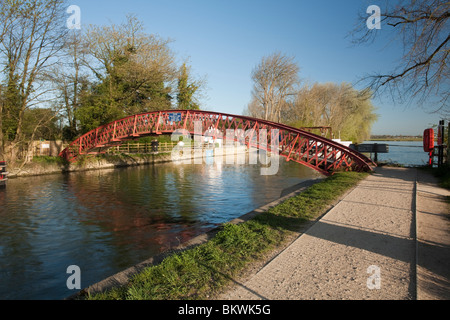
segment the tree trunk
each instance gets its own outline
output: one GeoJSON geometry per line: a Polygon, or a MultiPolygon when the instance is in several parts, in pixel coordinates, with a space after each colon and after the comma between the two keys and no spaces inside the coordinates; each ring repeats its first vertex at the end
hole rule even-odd
{"type": "Polygon", "coordinates": [[[1,86],[0,89],[0,160],[2,159],[4,160],[4,144],[3,127],[3,104],[1,100],[1,86]]]}

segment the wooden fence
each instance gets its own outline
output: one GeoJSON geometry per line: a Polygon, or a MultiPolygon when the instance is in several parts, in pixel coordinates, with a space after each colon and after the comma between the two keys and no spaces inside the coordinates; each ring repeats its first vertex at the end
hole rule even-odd
{"type": "MultiPolygon", "coordinates": [[[[127,142],[120,145],[108,149],[107,154],[121,153],[130,154],[145,154],[154,153],[153,148],[151,142],[127,142]]],[[[160,153],[164,153],[171,152],[178,142],[160,142],[156,150],[160,153]]]]}
{"type": "MultiPolygon", "coordinates": [[[[58,156],[61,151],[66,147],[67,147],[68,143],[60,141],[34,141],[29,156],[33,157],[44,156],[50,156],[54,157],[58,156]]],[[[118,154],[122,153],[127,154],[149,154],[154,153],[153,147],[151,142],[141,142],[129,141],[117,146],[112,147],[106,150],[106,154],[118,154]]],[[[157,152],[162,153],[170,153],[179,142],[160,142],[157,149],[157,152]]],[[[190,147],[189,142],[184,145],[186,147],[190,147]]],[[[24,151],[24,155],[27,153],[24,151]]]]}

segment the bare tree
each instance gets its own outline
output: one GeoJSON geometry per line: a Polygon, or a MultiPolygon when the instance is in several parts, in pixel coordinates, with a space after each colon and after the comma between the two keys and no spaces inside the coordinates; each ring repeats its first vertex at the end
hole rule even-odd
{"type": "MultiPolygon", "coordinates": [[[[4,37],[6,33],[8,33],[15,19],[16,18],[12,18],[13,13],[15,8],[11,8],[2,4],[0,7],[0,43],[3,43],[4,37]]],[[[4,99],[5,101],[4,94],[4,89],[0,82],[0,159],[4,158],[5,144],[3,130],[3,121],[4,99]]]]}
{"type": "Polygon", "coordinates": [[[3,132],[3,89],[1,83],[0,85],[0,145],[1,143],[0,150],[0,160],[2,160],[4,152],[4,144],[5,144],[3,132]]]}
{"type": "Polygon", "coordinates": [[[393,97],[402,99],[411,98],[416,98],[421,102],[436,103],[433,111],[449,112],[450,80],[449,64],[450,42],[450,2],[446,0],[400,0],[395,3],[387,2],[381,9],[381,30],[370,29],[366,27],[367,15],[361,15],[357,27],[351,34],[354,44],[368,43],[374,40],[380,32],[388,32],[392,37],[392,41],[398,42],[399,37],[402,41],[404,55],[396,68],[388,73],[381,73],[370,75],[364,79],[375,92],[380,93],[387,89],[393,97]]]}
{"type": "Polygon", "coordinates": [[[264,118],[265,114],[264,115],[265,110],[262,108],[260,104],[254,96],[253,95],[251,100],[245,108],[244,107],[243,114],[244,116],[248,116],[257,118],[262,119],[264,118]]]}
{"type": "Polygon", "coordinates": [[[377,117],[375,113],[375,109],[371,102],[372,94],[369,90],[355,90],[352,85],[348,83],[334,84],[336,83],[315,83],[312,85],[304,85],[298,92],[294,101],[289,104],[289,107],[283,115],[282,122],[295,127],[331,127],[336,138],[339,137],[357,142],[363,141],[369,137],[372,124],[376,121],[377,117]]]}
{"type": "Polygon", "coordinates": [[[87,53],[86,44],[82,40],[82,35],[80,31],[76,30],[69,33],[63,50],[61,58],[55,66],[48,72],[47,77],[56,90],[57,102],[60,106],[60,112],[64,115],[63,118],[67,120],[67,125],[64,129],[64,138],[71,140],[77,135],[77,128],[76,111],[80,104],[82,92],[86,89],[89,79],[88,69],[85,63],[87,53]]]}
{"type": "Polygon", "coordinates": [[[17,1],[7,0],[1,3],[0,20],[3,27],[0,40],[0,62],[4,68],[6,88],[6,96],[3,100],[3,111],[8,110],[9,115],[15,123],[8,152],[4,149],[2,152],[7,153],[10,160],[16,160],[19,146],[25,142],[24,126],[26,112],[41,101],[48,91],[41,78],[44,71],[52,65],[53,60],[64,45],[64,41],[67,30],[65,23],[65,9],[64,0],[50,0],[44,1],[32,0],[28,1],[22,0],[17,1]]]}
{"type": "Polygon", "coordinates": [[[295,95],[297,86],[299,82],[299,67],[294,61],[294,57],[289,57],[280,53],[275,53],[262,58],[261,62],[253,69],[251,77],[254,83],[252,94],[252,104],[251,108],[255,111],[255,107],[259,105],[263,119],[277,122],[281,121],[281,114],[282,110],[287,104],[287,99],[295,95]]]}

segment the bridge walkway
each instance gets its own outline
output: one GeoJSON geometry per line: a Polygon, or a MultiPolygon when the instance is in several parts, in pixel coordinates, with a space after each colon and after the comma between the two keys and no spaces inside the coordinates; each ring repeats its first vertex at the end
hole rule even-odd
{"type": "Polygon", "coordinates": [[[333,208],[282,252],[261,269],[220,296],[219,299],[248,300],[258,299],[281,300],[403,300],[426,299],[448,299],[450,292],[450,234],[448,204],[443,200],[450,195],[449,191],[438,187],[431,177],[417,169],[381,167],[349,193],[333,208]]]}

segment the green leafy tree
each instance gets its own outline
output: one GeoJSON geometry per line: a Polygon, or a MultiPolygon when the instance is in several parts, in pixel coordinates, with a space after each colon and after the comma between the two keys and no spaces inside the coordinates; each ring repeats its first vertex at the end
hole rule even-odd
{"type": "Polygon", "coordinates": [[[195,95],[201,87],[201,83],[198,81],[191,81],[189,75],[188,68],[184,62],[180,69],[180,74],[178,79],[177,94],[178,109],[183,110],[199,110],[200,106],[196,100],[195,95]]]}
{"type": "Polygon", "coordinates": [[[22,97],[19,90],[19,76],[12,72],[8,72],[8,78],[3,95],[3,108],[2,112],[3,124],[3,130],[4,136],[6,140],[11,141],[15,139],[18,128],[21,105],[22,105],[22,97]]]}
{"type": "Polygon", "coordinates": [[[95,76],[96,80],[91,87],[91,92],[86,93],[76,113],[79,124],[82,132],[107,123],[120,117],[145,112],[170,108],[172,104],[172,90],[171,83],[175,80],[176,72],[174,57],[168,46],[169,41],[144,32],[142,23],[133,16],[129,16],[125,24],[104,26],[89,26],[84,38],[88,52],[86,64],[95,76]]]}

